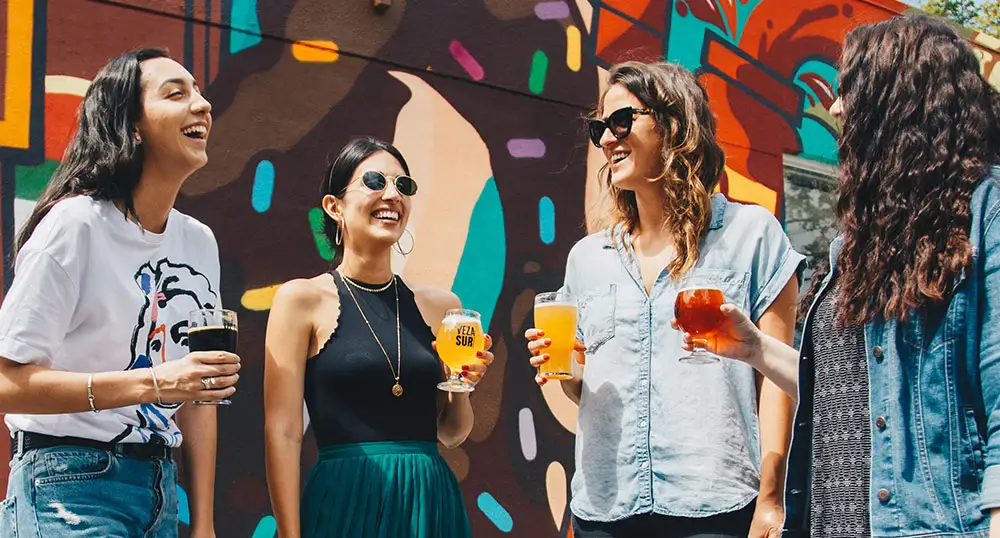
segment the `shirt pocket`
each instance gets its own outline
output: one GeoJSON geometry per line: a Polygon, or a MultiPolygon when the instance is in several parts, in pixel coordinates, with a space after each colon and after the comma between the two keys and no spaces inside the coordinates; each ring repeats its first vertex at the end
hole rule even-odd
{"type": "Polygon", "coordinates": [[[583,342],[587,349],[587,354],[595,352],[615,336],[616,284],[611,284],[606,287],[588,289],[579,299],[579,311],[578,320],[583,338],[583,342]]]}
{"type": "Polygon", "coordinates": [[[695,268],[677,281],[677,290],[696,288],[709,288],[718,289],[723,292],[725,302],[733,305],[745,312],[749,312],[749,302],[748,285],[750,276],[749,272],[718,268],[695,268]]]}

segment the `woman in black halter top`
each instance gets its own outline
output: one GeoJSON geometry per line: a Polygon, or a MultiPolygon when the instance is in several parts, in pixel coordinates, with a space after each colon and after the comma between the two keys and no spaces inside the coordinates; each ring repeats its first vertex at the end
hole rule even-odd
{"type": "MultiPolygon", "coordinates": [[[[473,414],[467,393],[447,393],[437,389],[445,374],[434,348],[434,332],[447,310],[461,307],[458,298],[449,291],[410,287],[391,272],[390,250],[404,232],[415,186],[403,157],[392,145],[368,138],[351,141],[339,154],[326,173],[323,204],[329,238],[344,255],[338,269],[309,279],[290,280],[277,291],[272,305],[266,336],[265,399],[268,485],[281,537],[424,538],[472,536],[457,480],[438,452],[437,442],[457,447],[472,430],[473,414]],[[303,491],[300,487],[300,460],[304,401],[320,451],[303,491]]],[[[480,353],[481,362],[463,373],[466,383],[477,384],[494,356],[486,349],[480,353]]]]}

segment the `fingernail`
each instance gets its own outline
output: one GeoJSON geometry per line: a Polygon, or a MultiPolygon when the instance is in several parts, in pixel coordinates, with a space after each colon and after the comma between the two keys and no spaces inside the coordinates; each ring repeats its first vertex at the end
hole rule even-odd
{"type": "Polygon", "coordinates": [[[476,354],[477,358],[483,358],[484,356],[483,352],[479,351],[478,350],[476,354]]]}
{"type": "Polygon", "coordinates": [[[469,370],[469,366],[465,365],[463,365],[462,368],[463,371],[467,371],[469,370]]]}

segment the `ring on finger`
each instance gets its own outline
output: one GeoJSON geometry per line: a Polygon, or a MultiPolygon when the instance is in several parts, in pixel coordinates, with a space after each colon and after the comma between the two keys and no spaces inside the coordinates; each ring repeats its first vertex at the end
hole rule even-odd
{"type": "Polygon", "coordinates": [[[201,380],[203,386],[205,390],[210,390],[216,383],[216,378],[212,377],[202,377],[201,380]]]}

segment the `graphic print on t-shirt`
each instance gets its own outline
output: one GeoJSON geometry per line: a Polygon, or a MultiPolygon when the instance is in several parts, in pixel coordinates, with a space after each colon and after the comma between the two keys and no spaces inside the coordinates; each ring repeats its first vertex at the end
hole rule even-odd
{"type": "MultiPolygon", "coordinates": [[[[145,295],[145,301],[139,312],[132,339],[131,359],[127,370],[156,366],[170,360],[181,358],[188,353],[187,334],[189,312],[201,308],[215,308],[219,303],[217,292],[213,290],[209,278],[189,265],[172,263],[165,257],[154,264],[146,262],[134,275],[135,281],[145,295]]],[[[139,423],[138,431],[146,443],[155,436],[174,446],[172,441],[181,435],[160,409],[176,409],[181,404],[165,402],[163,406],[155,404],[143,404],[137,412],[139,423]]],[[[121,437],[129,435],[127,430],[121,437]]]]}

